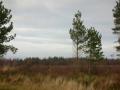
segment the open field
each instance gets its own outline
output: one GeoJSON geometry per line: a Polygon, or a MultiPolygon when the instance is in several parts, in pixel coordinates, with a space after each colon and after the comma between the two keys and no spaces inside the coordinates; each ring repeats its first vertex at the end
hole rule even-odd
{"type": "Polygon", "coordinates": [[[41,60],[37,58],[27,58],[29,59],[21,60],[0,60],[0,90],[120,90],[120,61],[118,60],[109,60],[111,61],[106,60],[98,61],[94,61],[84,60],[76,61],[72,59],[54,58],[41,60]]]}

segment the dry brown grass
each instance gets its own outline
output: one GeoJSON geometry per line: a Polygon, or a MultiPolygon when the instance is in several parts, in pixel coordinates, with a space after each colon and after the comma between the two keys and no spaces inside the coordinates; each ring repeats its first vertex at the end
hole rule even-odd
{"type": "Polygon", "coordinates": [[[120,79],[119,75],[114,75],[102,76],[98,76],[82,74],[79,77],[75,78],[77,77],[66,78],[68,77],[52,77],[48,75],[49,76],[44,76],[40,74],[34,75],[35,76],[30,76],[19,74],[15,74],[17,75],[9,75],[1,79],[0,80],[0,90],[120,90],[120,79]]]}
{"type": "Polygon", "coordinates": [[[94,63],[91,63],[90,72],[89,74],[89,65],[87,61],[81,61],[75,64],[70,61],[37,61],[28,61],[2,61],[1,59],[0,64],[0,90],[120,90],[120,66],[120,61],[100,61],[93,64],[94,63]]]}

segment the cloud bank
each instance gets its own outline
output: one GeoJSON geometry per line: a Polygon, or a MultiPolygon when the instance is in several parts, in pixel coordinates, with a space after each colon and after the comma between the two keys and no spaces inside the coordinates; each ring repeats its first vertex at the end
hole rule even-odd
{"type": "Polygon", "coordinates": [[[111,29],[114,27],[113,21],[112,10],[115,5],[115,1],[113,0],[5,0],[4,3],[6,6],[12,10],[12,14],[13,16],[12,20],[14,23],[14,31],[17,35],[16,39],[10,43],[19,48],[18,52],[14,55],[10,53],[7,54],[6,57],[11,58],[16,58],[34,57],[43,57],[56,56],[71,57],[75,54],[73,54],[72,42],[69,35],[69,30],[72,26],[72,20],[74,16],[74,13],[78,10],[80,10],[82,14],[82,18],[84,22],[84,24],[88,27],[95,27],[102,35],[103,50],[106,56],[110,58],[111,54],[114,54],[115,52],[113,45],[114,39],[115,38],[113,34],[111,29]]]}

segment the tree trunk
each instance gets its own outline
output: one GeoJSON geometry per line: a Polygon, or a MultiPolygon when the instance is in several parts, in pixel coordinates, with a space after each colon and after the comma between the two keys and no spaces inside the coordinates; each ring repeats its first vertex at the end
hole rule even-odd
{"type": "Polygon", "coordinates": [[[77,44],[77,48],[76,57],[77,62],[78,60],[78,46],[77,44]]]}
{"type": "Polygon", "coordinates": [[[79,57],[78,53],[79,55],[79,49],[78,44],[79,46],[78,42],[78,38],[77,40],[77,44],[76,49],[76,59],[78,62],[79,57]]]}

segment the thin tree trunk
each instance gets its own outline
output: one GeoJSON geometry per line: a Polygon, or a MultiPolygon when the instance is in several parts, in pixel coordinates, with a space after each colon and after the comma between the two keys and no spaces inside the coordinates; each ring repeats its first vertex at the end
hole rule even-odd
{"type": "Polygon", "coordinates": [[[79,54],[78,56],[79,52],[79,49],[78,44],[79,46],[78,42],[78,38],[77,40],[77,44],[76,49],[77,49],[76,54],[76,59],[78,62],[79,56],[79,54]]]}
{"type": "Polygon", "coordinates": [[[76,59],[78,62],[78,44],[77,46],[77,50],[76,55],[77,55],[76,59]]]}

